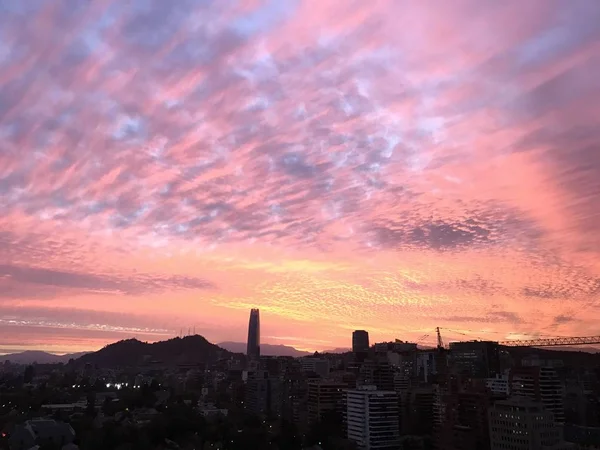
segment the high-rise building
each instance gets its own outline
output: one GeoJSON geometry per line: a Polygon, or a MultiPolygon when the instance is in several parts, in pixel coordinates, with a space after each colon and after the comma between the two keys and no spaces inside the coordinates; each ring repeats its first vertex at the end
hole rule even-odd
{"type": "Polygon", "coordinates": [[[281,415],[281,384],[279,379],[269,376],[268,371],[260,370],[250,374],[245,387],[245,401],[244,405],[246,410],[255,414],[260,415],[272,414],[281,415]]]}
{"type": "Polygon", "coordinates": [[[308,399],[308,384],[304,376],[298,372],[289,372],[284,375],[284,381],[282,384],[282,416],[289,421],[293,422],[297,426],[299,430],[306,430],[308,425],[308,409],[307,405],[308,399]]]}
{"type": "Polygon", "coordinates": [[[563,386],[554,368],[529,366],[531,367],[519,367],[511,369],[509,378],[510,390],[512,396],[525,397],[535,401],[541,402],[547,410],[553,413],[555,422],[564,423],[563,386]]]}
{"type": "Polygon", "coordinates": [[[479,393],[475,390],[446,393],[441,396],[443,414],[436,429],[436,449],[441,450],[489,450],[488,410],[490,401],[485,389],[481,389],[479,393]]]}
{"type": "Polygon", "coordinates": [[[541,403],[525,398],[514,397],[510,399],[497,401],[489,410],[489,429],[491,450],[573,450],[575,445],[564,441],[562,434],[562,426],[556,423],[552,413],[543,407],[541,403]]]}
{"type": "Polygon", "coordinates": [[[355,353],[367,353],[369,350],[369,336],[367,331],[363,330],[355,330],[352,335],[352,351],[355,353]]]}
{"type": "Polygon", "coordinates": [[[260,355],[260,326],[259,309],[251,309],[249,323],[248,331],[247,352],[248,359],[255,360],[259,359],[260,355]]]}
{"type": "Polygon", "coordinates": [[[400,393],[400,421],[403,434],[418,435],[429,435],[432,433],[434,424],[436,421],[435,403],[437,394],[435,386],[423,386],[421,387],[412,387],[400,393]]]}
{"type": "Polygon", "coordinates": [[[371,450],[398,449],[400,437],[399,428],[399,421],[398,396],[396,392],[390,391],[379,391],[373,386],[363,386],[356,389],[348,390],[346,394],[346,410],[347,438],[356,442],[360,450],[371,450]]]}
{"type": "Polygon", "coordinates": [[[499,346],[497,342],[487,341],[467,341],[465,342],[456,342],[450,343],[451,363],[454,371],[462,375],[474,378],[490,378],[500,373],[500,363],[499,346]]]}
{"type": "Polygon", "coordinates": [[[357,381],[358,385],[374,385],[378,390],[387,391],[394,391],[394,377],[395,375],[393,367],[385,360],[368,360],[370,359],[364,361],[359,370],[359,376],[357,381]]]}
{"type": "Polygon", "coordinates": [[[336,411],[342,413],[342,406],[343,392],[348,386],[339,382],[324,380],[311,380],[308,385],[308,418],[310,422],[316,422],[321,420],[326,413],[336,411]]]}

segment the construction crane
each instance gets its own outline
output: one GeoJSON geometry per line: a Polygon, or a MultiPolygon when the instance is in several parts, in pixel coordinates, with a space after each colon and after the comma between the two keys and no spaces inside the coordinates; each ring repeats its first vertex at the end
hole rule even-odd
{"type": "Polygon", "coordinates": [[[575,345],[596,344],[600,344],[600,336],[590,336],[588,337],[561,337],[524,340],[511,340],[499,342],[499,345],[513,347],[545,347],[556,346],[575,345]]]}
{"type": "Polygon", "coordinates": [[[439,327],[436,327],[437,341],[437,347],[438,349],[442,349],[444,347],[439,327]]]}
{"type": "MultiPolygon", "coordinates": [[[[600,344],[600,336],[589,336],[587,337],[564,337],[544,338],[521,340],[507,340],[498,342],[498,345],[510,347],[541,347],[562,346],[577,345],[600,344]]],[[[440,327],[437,327],[436,330],[438,342],[438,348],[442,348],[443,344],[440,332],[440,327]]],[[[454,330],[449,330],[466,336],[467,334],[454,330]]]]}
{"type": "Polygon", "coordinates": [[[422,342],[424,340],[430,336],[429,334],[426,334],[422,336],[416,341],[417,344],[422,342]]]}

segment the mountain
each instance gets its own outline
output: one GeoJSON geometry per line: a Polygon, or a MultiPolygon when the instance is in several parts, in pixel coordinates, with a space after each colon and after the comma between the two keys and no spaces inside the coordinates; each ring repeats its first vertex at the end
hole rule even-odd
{"type": "MultiPolygon", "coordinates": [[[[284,345],[262,344],[261,343],[260,348],[261,355],[268,356],[283,356],[300,357],[310,355],[313,353],[295,349],[294,347],[284,345]]],[[[216,345],[234,353],[246,353],[247,347],[247,343],[233,342],[221,342],[216,345]]]]}
{"type": "Polygon", "coordinates": [[[41,351],[26,351],[18,353],[8,354],[0,356],[0,364],[8,360],[12,363],[19,364],[31,364],[35,363],[42,364],[48,364],[67,363],[71,359],[76,359],[88,353],[86,352],[74,353],[72,354],[58,355],[41,351]]]}
{"type": "Polygon", "coordinates": [[[336,349],[332,349],[321,352],[319,353],[347,353],[352,351],[352,349],[350,348],[334,348],[336,349]]]}
{"type": "Polygon", "coordinates": [[[88,363],[102,367],[116,367],[135,366],[150,362],[170,364],[197,363],[211,362],[229,356],[233,353],[209,342],[203,336],[195,335],[181,338],[177,337],[169,340],[152,343],[147,343],[134,339],[123,340],[109,345],[98,351],[84,355],[76,361],[77,365],[88,363]]]}

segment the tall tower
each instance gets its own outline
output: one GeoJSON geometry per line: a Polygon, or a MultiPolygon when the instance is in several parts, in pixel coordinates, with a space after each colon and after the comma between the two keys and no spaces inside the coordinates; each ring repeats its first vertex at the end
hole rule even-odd
{"type": "Polygon", "coordinates": [[[248,332],[247,351],[247,355],[249,359],[258,359],[260,356],[260,328],[259,309],[251,309],[249,323],[248,332]]]}

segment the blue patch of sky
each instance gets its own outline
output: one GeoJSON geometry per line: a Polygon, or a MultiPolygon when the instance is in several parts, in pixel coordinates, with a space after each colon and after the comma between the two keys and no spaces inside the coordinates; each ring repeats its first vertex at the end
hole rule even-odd
{"type": "Polygon", "coordinates": [[[0,1],[0,15],[8,14],[26,17],[39,11],[41,7],[45,2],[42,0],[7,0],[5,1],[0,1]]]}
{"type": "Polygon", "coordinates": [[[517,63],[521,66],[529,66],[544,63],[554,57],[568,46],[569,42],[568,30],[561,27],[547,30],[524,43],[517,51],[517,63]]]}
{"type": "Polygon", "coordinates": [[[87,205],[88,212],[92,214],[98,213],[102,212],[110,206],[105,203],[106,202],[101,202],[93,201],[87,205]]]}
{"type": "Polygon", "coordinates": [[[286,19],[294,12],[298,4],[297,0],[271,0],[263,7],[235,21],[231,26],[236,32],[245,37],[249,37],[265,31],[286,19]]]}
{"type": "Polygon", "coordinates": [[[113,133],[113,137],[118,140],[126,138],[137,137],[143,130],[143,122],[141,118],[135,117],[127,116],[121,120],[116,129],[113,133]]]}

